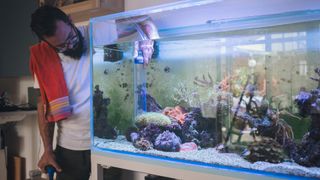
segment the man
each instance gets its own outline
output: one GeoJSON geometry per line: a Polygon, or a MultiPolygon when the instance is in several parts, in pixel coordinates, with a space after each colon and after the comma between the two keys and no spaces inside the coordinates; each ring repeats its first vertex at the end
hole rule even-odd
{"type": "MultiPolygon", "coordinates": [[[[34,86],[40,88],[41,94],[38,101],[38,119],[40,133],[44,146],[44,151],[38,163],[39,168],[44,172],[47,166],[53,166],[57,172],[57,180],[64,179],[68,180],[77,179],[88,179],[90,175],[90,118],[89,114],[90,104],[90,59],[88,49],[89,38],[87,27],[76,27],[65,13],[59,9],[51,6],[42,6],[33,13],[31,19],[31,29],[37,35],[41,42],[35,45],[30,48],[30,68],[33,74],[35,82],[34,86]],[[52,144],[55,122],[58,126],[57,145],[55,152],[52,144]]],[[[117,20],[115,27],[106,27],[105,34],[111,34],[115,31],[115,36],[111,37],[100,37],[106,39],[105,42],[110,44],[118,38],[131,34],[137,30],[141,34],[149,39],[158,37],[157,31],[150,18],[143,16],[135,18],[117,20]]],[[[145,64],[150,60],[153,52],[153,40],[146,40],[136,43],[137,50],[142,50],[145,64]]]]}

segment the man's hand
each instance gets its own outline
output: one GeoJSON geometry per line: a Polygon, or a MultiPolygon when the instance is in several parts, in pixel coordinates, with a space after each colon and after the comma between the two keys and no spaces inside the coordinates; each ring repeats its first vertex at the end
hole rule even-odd
{"type": "Polygon", "coordinates": [[[155,24],[151,18],[151,17],[144,15],[142,16],[138,16],[130,18],[120,19],[116,21],[117,25],[117,31],[120,38],[129,35],[134,32],[135,32],[136,30],[139,35],[140,41],[136,41],[134,45],[134,52],[133,56],[135,59],[138,55],[138,51],[141,50],[143,54],[144,66],[148,65],[151,59],[154,49],[153,47],[155,39],[159,39],[159,35],[158,30],[155,24]]]}
{"type": "Polygon", "coordinates": [[[45,167],[49,165],[53,166],[55,168],[57,172],[61,172],[62,170],[58,164],[57,163],[55,159],[55,156],[53,152],[51,151],[45,151],[42,155],[38,163],[38,167],[40,168],[43,173],[46,173],[45,167]]]}
{"type": "Polygon", "coordinates": [[[145,34],[141,36],[145,36],[147,37],[142,37],[140,38],[147,39],[159,39],[159,35],[158,30],[155,24],[151,18],[149,16],[146,20],[139,23],[138,24],[138,25],[141,29],[143,32],[145,34]]]}
{"type": "Polygon", "coordinates": [[[142,21],[139,23],[138,24],[137,30],[143,40],[138,42],[139,43],[135,42],[135,50],[134,55],[137,55],[138,50],[142,50],[143,53],[144,65],[146,67],[150,61],[152,57],[152,55],[154,51],[153,44],[154,46],[154,39],[159,39],[159,37],[158,30],[153,21],[150,17],[146,16],[146,19],[142,21]],[[139,31],[140,28],[143,32],[144,33],[140,32],[139,31]]]}
{"type": "Polygon", "coordinates": [[[137,16],[129,18],[120,19],[116,20],[118,37],[120,38],[125,37],[134,33],[135,32],[137,32],[142,40],[153,39],[159,39],[159,35],[158,30],[155,24],[151,18],[151,17],[144,15],[142,16],[137,16]]]}
{"type": "Polygon", "coordinates": [[[154,53],[154,49],[153,47],[154,41],[152,40],[145,40],[141,41],[137,41],[135,42],[134,53],[134,57],[135,59],[138,55],[138,51],[141,50],[143,52],[144,66],[147,66],[150,61],[152,57],[153,51],[154,53]]]}

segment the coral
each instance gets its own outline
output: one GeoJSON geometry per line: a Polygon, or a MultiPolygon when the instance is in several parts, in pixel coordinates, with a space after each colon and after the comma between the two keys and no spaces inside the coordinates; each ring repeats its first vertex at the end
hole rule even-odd
{"type": "Polygon", "coordinates": [[[304,91],[306,90],[301,90],[298,95],[297,95],[295,99],[295,103],[296,103],[299,109],[299,114],[304,117],[308,115],[310,113],[308,113],[311,107],[311,95],[312,97],[311,93],[304,91]]]}
{"type": "Polygon", "coordinates": [[[199,139],[199,135],[198,131],[192,128],[190,128],[186,131],[183,131],[182,140],[182,142],[193,142],[197,144],[198,146],[200,143],[199,139]]]}
{"type": "MultiPolygon", "coordinates": [[[[313,89],[309,92],[307,92],[305,88],[301,88],[299,93],[296,97],[295,101],[300,111],[300,114],[304,116],[310,115],[313,114],[320,114],[320,78],[309,77],[313,80],[317,82],[318,82],[318,87],[315,89],[313,89]]],[[[317,75],[320,76],[319,69],[320,68],[317,68],[314,70],[317,75]]]]}
{"type": "Polygon", "coordinates": [[[164,129],[170,131],[170,132],[174,132],[175,134],[181,138],[182,138],[182,128],[180,124],[176,121],[172,121],[170,125],[165,126],[164,129]]]}
{"type": "Polygon", "coordinates": [[[196,144],[193,142],[189,142],[187,143],[181,144],[180,147],[180,152],[186,152],[191,151],[198,150],[198,148],[197,144],[196,144]]]}
{"type": "Polygon", "coordinates": [[[212,131],[216,128],[214,128],[215,124],[213,123],[216,121],[212,120],[215,118],[204,118],[202,115],[201,109],[199,108],[192,108],[190,112],[186,114],[185,121],[195,120],[194,121],[196,122],[195,127],[199,132],[204,131],[212,131]]]}
{"type": "Polygon", "coordinates": [[[162,107],[156,102],[155,97],[154,99],[151,95],[147,94],[146,96],[147,102],[147,112],[158,112],[162,110],[162,107]]]}
{"type": "Polygon", "coordinates": [[[155,139],[159,136],[158,135],[162,133],[162,131],[159,126],[156,125],[151,123],[152,124],[149,124],[139,132],[140,136],[149,141],[153,143],[154,143],[155,139]]]}
{"type": "Polygon", "coordinates": [[[183,124],[185,120],[186,112],[186,111],[183,107],[179,106],[177,106],[173,108],[171,107],[166,107],[163,111],[162,113],[165,115],[175,119],[176,120],[178,120],[180,124],[183,124]]]}
{"type": "Polygon", "coordinates": [[[200,98],[195,88],[191,87],[188,87],[186,84],[188,83],[185,83],[179,82],[176,87],[172,89],[174,90],[172,98],[174,100],[175,104],[185,105],[191,107],[198,107],[200,103],[200,98]]]}
{"type": "Polygon", "coordinates": [[[320,139],[320,114],[311,114],[311,123],[309,132],[310,136],[310,138],[315,139],[313,140],[319,141],[320,139]]]}
{"type": "Polygon", "coordinates": [[[135,119],[135,124],[139,127],[144,127],[151,123],[156,125],[159,126],[163,126],[161,127],[171,124],[171,122],[170,118],[166,116],[161,113],[152,112],[148,112],[138,115],[135,119]]]}
{"type": "Polygon", "coordinates": [[[259,135],[265,137],[269,137],[274,139],[283,146],[292,139],[294,138],[294,136],[293,131],[291,127],[287,122],[280,118],[279,113],[279,112],[269,108],[269,104],[268,102],[264,102],[258,107],[257,108],[255,114],[251,114],[247,112],[244,113],[240,112],[237,115],[237,120],[242,121],[245,125],[246,123],[253,129],[258,129],[254,131],[251,132],[255,134],[253,135],[259,135]]]}
{"type": "Polygon", "coordinates": [[[202,116],[200,108],[192,108],[190,112],[186,114],[185,121],[183,125],[182,123],[182,141],[185,142],[194,142],[198,145],[201,145],[201,137],[200,135],[203,131],[202,138],[205,139],[202,144],[202,147],[211,147],[218,143],[218,135],[220,138],[220,130],[216,127],[219,122],[215,122],[218,120],[214,118],[205,118],[202,116]],[[214,132],[212,133],[207,133],[209,132],[214,132]],[[209,142],[204,142],[207,141],[209,142]]]}
{"type": "Polygon", "coordinates": [[[168,131],[165,131],[157,137],[154,144],[155,145],[155,149],[165,151],[172,152],[176,152],[180,150],[181,139],[172,132],[168,131]]]}
{"type": "Polygon", "coordinates": [[[132,142],[136,142],[134,141],[139,140],[140,136],[137,132],[132,132],[130,135],[130,141],[132,142]]]}
{"type": "Polygon", "coordinates": [[[200,108],[193,108],[190,112],[186,114],[185,121],[183,125],[182,123],[182,138],[183,142],[193,142],[199,145],[199,132],[202,132],[198,130],[201,129],[199,125],[201,123],[199,123],[203,117],[201,116],[201,112],[200,108]]]}
{"type": "Polygon", "coordinates": [[[136,132],[137,134],[138,130],[136,127],[132,126],[130,128],[129,126],[125,132],[125,136],[127,140],[127,141],[131,142],[131,133],[136,132]]]}
{"type": "Polygon", "coordinates": [[[208,81],[205,75],[203,73],[202,78],[201,80],[197,75],[194,79],[193,83],[198,86],[203,87],[210,88],[208,87],[213,87],[214,83],[213,84],[213,80],[210,74],[208,72],[208,81]]]}
{"type": "Polygon", "coordinates": [[[301,142],[297,144],[292,141],[286,146],[286,150],[287,150],[291,158],[297,163],[304,166],[310,167],[317,166],[315,167],[320,167],[320,130],[319,126],[320,116],[318,115],[313,115],[311,116],[312,120],[311,127],[310,131],[307,133],[305,135],[301,142]],[[314,123],[316,123],[316,125],[312,125],[314,123]]]}
{"type": "Polygon", "coordinates": [[[282,148],[282,146],[274,140],[270,138],[265,138],[258,142],[254,142],[248,146],[248,150],[250,151],[250,154],[244,158],[248,159],[247,160],[251,162],[262,161],[273,163],[279,163],[284,161],[284,154],[282,148]]]}
{"type": "MultiPolygon", "coordinates": [[[[101,107],[103,102],[102,103],[103,99],[103,93],[100,89],[99,85],[97,85],[96,84],[94,93],[93,98],[93,105],[95,109],[95,116],[98,117],[99,117],[101,111],[101,107]]],[[[108,105],[107,103],[106,105],[108,105]]]]}
{"type": "Polygon", "coordinates": [[[186,120],[184,124],[182,126],[182,142],[193,142],[197,144],[199,144],[199,140],[198,139],[199,133],[196,129],[197,123],[198,122],[189,116],[186,120]]]}
{"type": "Polygon", "coordinates": [[[192,124],[195,128],[198,124],[198,121],[202,121],[199,119],[203,118],[201,114],[201,109],[199,108],[192,108],[190,112],[186,114],[185,120],[185,124],[184,122],[183,127],[186,127],[191,125],[192,124]]]}
{"type": "Polygon", "coordinates": [[[108,138],[114,139],[117,137],[117,133],[113,127],[111,127],[109,123],[107,118],[108,114],[108,110],[107,107],[110,103],[110,99],[108,98],[103,98],[103,92],[99,90],[99,85],[96,85],[93,97],[94,115],[94,135],[101,138],[108,138]]]}
{"type": "MultiPolygon", "coordinates": [[[[300,111],[300,114],[304,116],[311,116],[311,123],[309,128],[309,132],[306,134],[304,139],[298,144],[293,143],[295,142],[290,142],[286,147],[290,157],[297,163],[301,165],[310,167],[311,166],[315,166],[320,167],[320,78],[310,78],[318,83],[318,87],[308,92],[304,89],[306,88],[301,88],[301,89],[295,100],[296,103],[300,111]]],[[[313,71],[320,77],[320,69],[318,67],[313,71]]]]}
{"type": "Polygon", "coordinates": [[[215,136],[205,131],[202,131],[199,135],[201,149],[202,148],[215,147],[213,146],[217,145],[217,141],[215,137],[213,137],[215,136]]]}
{"type": "Polygon", "coordinates": [[[149,141],[143,138],[141,138],[133,142],[133,146],[140,150],[145,151],[153,149],[153,144],[149,141]]]}
{"type": "Polygon", "coordinates": [[[231,91],[234,97],[239,97],[241,94],[243,89],[244,88],[247,81],[248,76],[250,73],[248,68],[242,67],[236,70],[234,75],[231,77],[230,78],[230,90],[228,91],[231,91]]]}
{"type": "Polygon", "coordinates": [[[154,97],[147,93],[146,89],[141,83],[137,88],[136,93],[138,96],[138,105],[139,105],[138,109],[142,109],[144,108],[139,106],[143,106],[142,104],[146,103],[146,111],[149,112],[159,112],[163,109],[162,108],[157,102],[154,97]],[[147,102],[144,102],[145,101],[147,102]]]}
{"type": "Polygon", "coordinates": [[[227,77],[223,77],[225,78],[221,80],[218,86],[218,88],[222,91],[228,91],[230,88],[230,82],[232,79],[233,78],[229,76],[225,76],[227,77]]]}

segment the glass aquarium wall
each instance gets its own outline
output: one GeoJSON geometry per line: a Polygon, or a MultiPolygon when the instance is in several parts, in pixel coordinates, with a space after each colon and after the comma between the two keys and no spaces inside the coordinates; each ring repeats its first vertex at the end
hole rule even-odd
{"type": "Polygon", "coordinates": [[[216,21],[211,20],[208,11],[216,3],[199,1],[198,4],[179,6],[164,6],[158,10],[146,10],[91,19],[92,85],[92,147],[102,150],[158,157],[171,160],[183,160],[187,163],[202,163],[207,166],[220,165],[284,174],[295,176],[320,177],[319,117],[320,107],[320,59],[320,10],[313,10],[216,21]],[[133,14],[138,16],[146,14],[152,18],[159,30],[160,38],[154,40],[154,50],[151,62],[146,66],[136,62],[139,57],[134,56],[135,41],[144,40],[138,32],[127,37],[110,39],[111,33],[102,34],[110,41],[106,43],[94,36],[105,27],[114,27],[115,20],[129,17],[133,14]],[[170,23],[171,17],[192,11],[203,12],[187,23],[170,23]]]}

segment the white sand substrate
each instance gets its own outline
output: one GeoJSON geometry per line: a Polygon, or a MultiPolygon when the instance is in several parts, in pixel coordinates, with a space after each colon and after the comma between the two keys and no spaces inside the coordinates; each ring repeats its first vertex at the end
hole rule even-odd
{"type": "Polygon", "coordinates": [[[236,154],[232,153],[219,153],[215,148],[211,148],[192,151],[184,152],[167,152],[155,150],[142,151],[134,147],[131,142],[128,142],[124,136],[118,136],[116,140],[107,139],[103,139],[96,137],[94,139],[94,146],[100,148],[105,149],[109,149],[121,151],[128,151],[126,152],[145,154],[166,157],[205,163],[212,164],[245,168],[257,170],[287,174],[300,176],[313,177],[320,178],[320,168],[314,167],[308,168],[295,163],[289,162],[285,162],[277,164],[274,164],[266,162],[259,162],[251,163],[247,161],[240,156],[236,154]]]}

